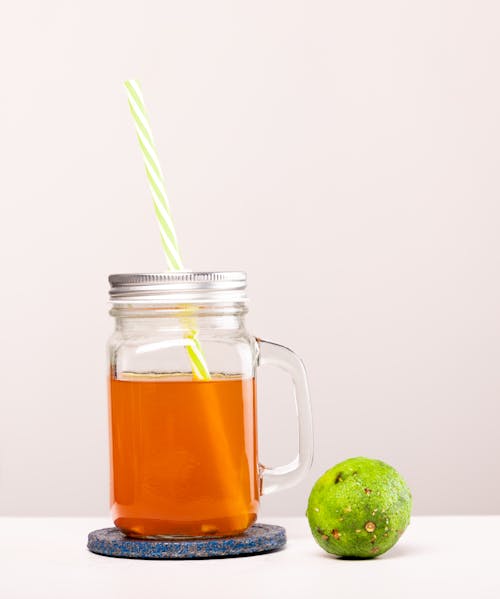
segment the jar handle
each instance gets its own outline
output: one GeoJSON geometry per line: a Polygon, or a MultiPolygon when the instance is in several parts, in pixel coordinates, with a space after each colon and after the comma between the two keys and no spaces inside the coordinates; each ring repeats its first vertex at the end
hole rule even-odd
{"type": "Polygon", "coordinates": [[[303,478],[310,468],[313,457],[313,435],[312,418],[307,378],[305,369],[301,360],[296,354],[286,347],[256,338],[258,349],[257,366],[264,366],[268,365],[277,367],[285,371],[291,376],[293,384],[295,404],[298,422],[298,454],[292,461],[285,465],[273,467],[260,466],[261,478],[261,495],[267,495],[294,486],[303,478]]]}

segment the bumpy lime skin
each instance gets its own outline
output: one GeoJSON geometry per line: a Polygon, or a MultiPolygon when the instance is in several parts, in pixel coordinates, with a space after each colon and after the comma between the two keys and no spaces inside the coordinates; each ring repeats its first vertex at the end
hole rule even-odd
{"type": "Polygon", "coordinates": [[[396,542],[409,524],[412,504],[412,498],[409,488],[396,470],[384,462],[361,457],[356,457],[343,461],[323,474],[316,482],[310,494],[306,513],[313,536],[319,545],[329,553],[339,556],[365,558],[375,557],[388,551],[396,542]]]}

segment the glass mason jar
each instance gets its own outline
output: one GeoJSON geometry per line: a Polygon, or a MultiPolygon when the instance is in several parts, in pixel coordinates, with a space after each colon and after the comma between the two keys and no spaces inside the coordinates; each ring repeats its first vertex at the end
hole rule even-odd
{"type": "Polygon", "coordinates": [[[111,510],[115,525],[130,537],[213,537],[242,533],[256,520],[260,496],[292,486],[302,478],[311,465],[313,449],[311,412],[305,370],[299,358],[288,348],[253,337],[246,329],[244,319],[247,311],[246,274],[239,272],[176,272],[172,273],[110,275],[111,315],[115,317],[116,327],[109,344],[110,372],[109,397],[111,483],[111,510]],[[298,418],[298,454],[290,464],[269,468],[258,462],[255,376],[259,365],[273,365],[285,370],[292,378],[298,418]]]}

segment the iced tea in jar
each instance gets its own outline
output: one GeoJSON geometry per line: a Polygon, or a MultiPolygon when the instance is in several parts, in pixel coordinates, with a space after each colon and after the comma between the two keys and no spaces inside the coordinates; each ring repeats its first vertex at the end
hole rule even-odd
{"type": "Polygon", "coordinates": [[[256,519],[261,495],[291,486],[298,482],[309,468],[312,460],[312,429],[307,380],[302,362],[292,351],[282,346],[255,338],[245,328],[245,315],[247,311],[246,276],[240,272],[176,272],[170,273],[110,275],[110,296],[116,327],[109,344],[109,405],[112,515],[115,525],[130,537],[217,537],[234,535],[245,531],[256,519]],[[269,468],[260,465],[258,454],[256,376],[259,366],[268,364],[284,369],[292,378],[298,417],[299,451],[295,459],[287,465],[269,468]],[[208,370],[203,377],[196,356],[203,360],[208,370]]]}

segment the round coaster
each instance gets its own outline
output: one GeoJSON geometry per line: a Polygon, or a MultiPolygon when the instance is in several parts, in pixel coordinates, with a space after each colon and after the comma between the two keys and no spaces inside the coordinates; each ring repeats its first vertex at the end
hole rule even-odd
{"type": "Polygon", "coordinates": [[[253,555],[269,552],[282,548],[286,543],[286,533],[284,528],[280,526],[256,523],[240,535],[234,537],[178,540],[165,540],[137,539],[128,537],[116,528],[105,528],[91,532],[88,536],[88,549],[92,552],[106,556],[145,559],[186,559],[232,557],[253,555]]]}

